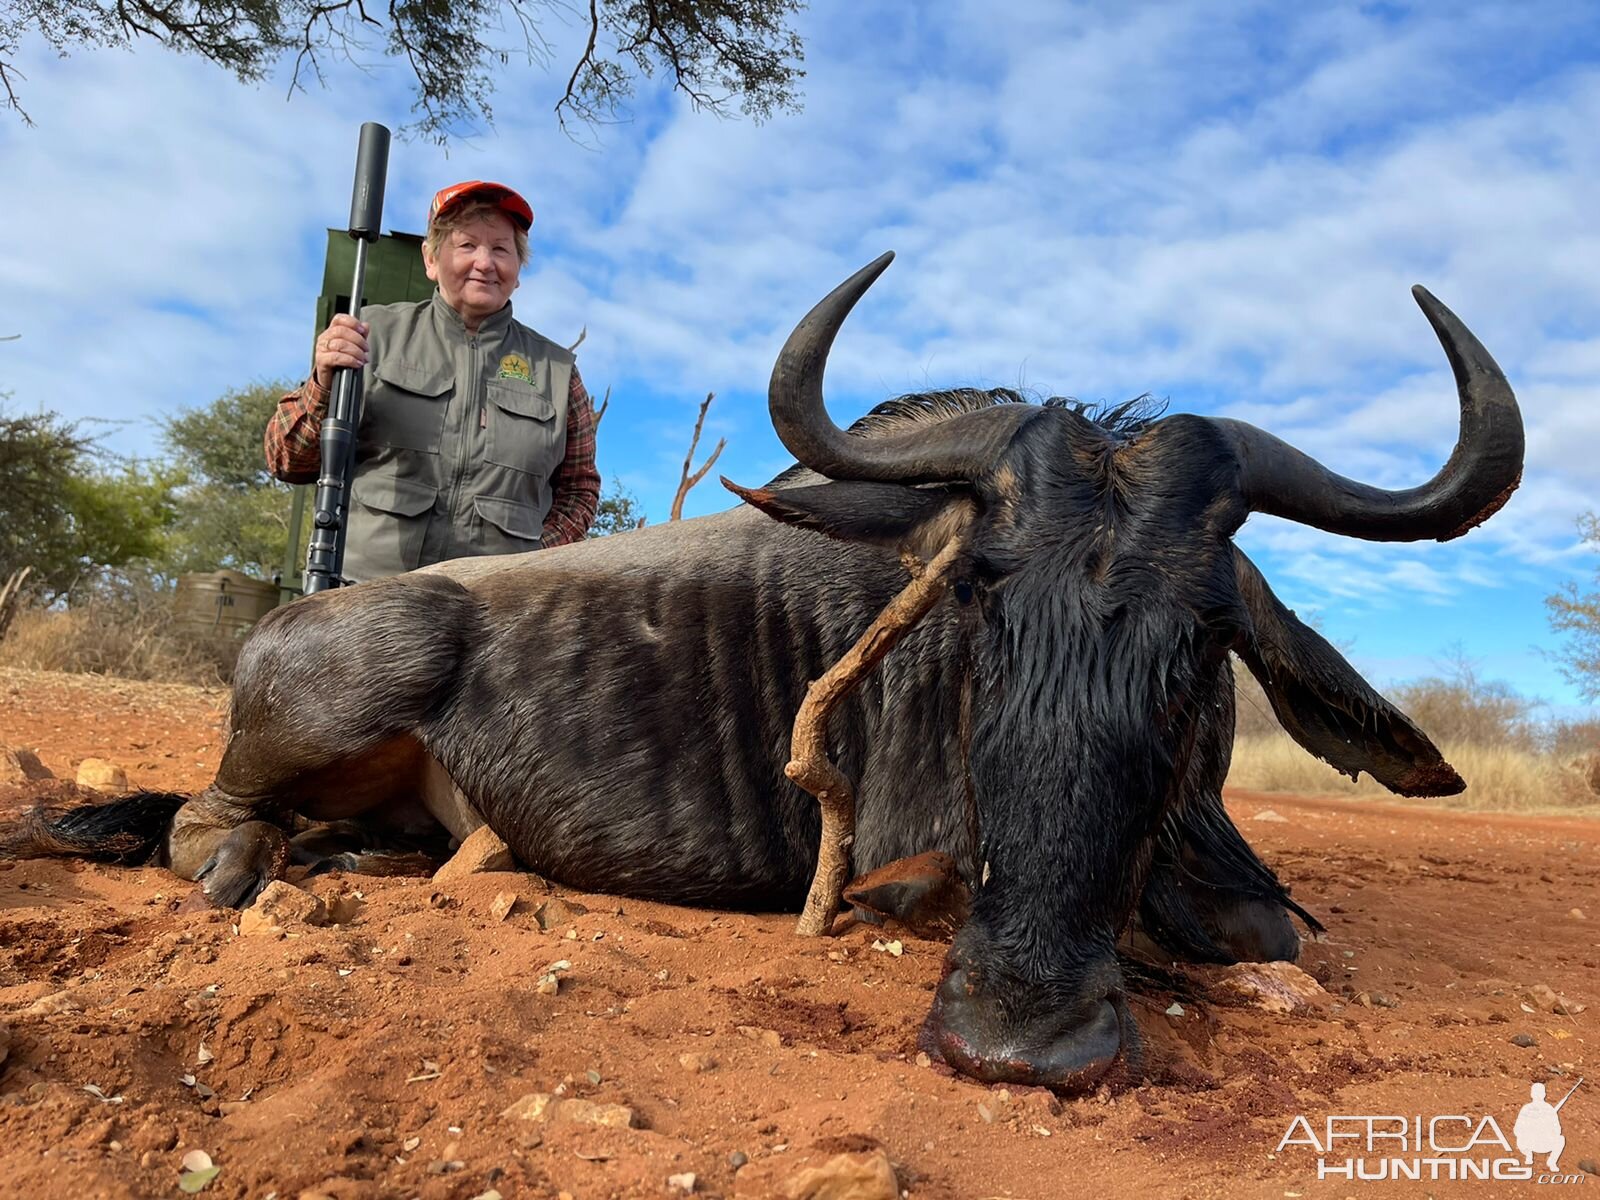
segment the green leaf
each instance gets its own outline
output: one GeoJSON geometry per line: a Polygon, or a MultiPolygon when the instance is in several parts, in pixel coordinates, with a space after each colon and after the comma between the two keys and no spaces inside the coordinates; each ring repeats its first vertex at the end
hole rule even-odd
{"type": "Polygon", "coordinates": [[[218,1165],[207,1169],[185,1173],[179,1178],[179,1189],[186,1194],[195,1194],[203,1190],[219,1175],[221,1169],[218,1165]]]}

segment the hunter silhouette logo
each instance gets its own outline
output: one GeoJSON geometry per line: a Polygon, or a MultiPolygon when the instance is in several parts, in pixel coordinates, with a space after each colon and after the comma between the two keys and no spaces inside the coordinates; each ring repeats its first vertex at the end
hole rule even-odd
{"type": "Polygon", "coordinates": [[[509,378],[519,379],[525,382],[531,382],[531,375],[530,366],[527,360],[516,354],[508,354],[501,359],[497,376],[502,379],[509,378]]]}
{"type": "Polygon", "coordinates": [[[1536,1082],[1530,1086],[1530,1101],[1521,1108],[1514,1124],[1513,1133],[1517,1150],[1523,1154],[1527,1164],[1531,1165],[1535,1155],[1547,1155],[1547,1169],[1555,1173],[1565,1142],[1558,1113],[1584,1080],[1581,1076],[1577,1082],[1555,1106],[1547,1103],[1545,1084],[1536,1082]]]}

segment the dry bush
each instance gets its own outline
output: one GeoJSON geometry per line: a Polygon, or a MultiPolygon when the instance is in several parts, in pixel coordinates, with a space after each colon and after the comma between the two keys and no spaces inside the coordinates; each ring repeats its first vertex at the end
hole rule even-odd
{"type": "Polygon", "coordinates": [[[133,679],[212,685],[229,680],[239,644],[232,638],[193,633],[176,623],[171,593],[151,576],[119,574],[78,592],[69,607],[21,610],[0,646],[0,667],[111,675],[133,679]]]}
{"type": "MultiPolygon", "coordinates": [[[[1570,811],[1600,805],[1600,797],[1590,787],[1584,765],[1547,753],[1513,747],[1445,741],[1440,750],[1468,784],[1464,793],[1432,802],[1472,810],[1531,811],[1570,811]]],[[[1317,795],[1396,799],[1364,772],[1356,782],[1306,752],[1285,733],[1237,737],[1227,782],[1230,787],[1317,795]]]]}

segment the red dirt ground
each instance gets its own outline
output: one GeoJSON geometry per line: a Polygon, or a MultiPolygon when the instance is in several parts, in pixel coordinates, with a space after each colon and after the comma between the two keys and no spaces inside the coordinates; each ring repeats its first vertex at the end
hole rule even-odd
{"type": "MultiPolygon", "coordinates": [[[[221,1169],[204,1196],[455,1197],[667,1197],[669,1176],[694,1172],[696,1196],[781,1197],[797,1174],[845,1152],[884,1151],[905,1195],[921,1200],[1090,1196],[1213,1197],[1544,1195],[1552,1184],[1318,1180],[1314,1148],[1278,1145],[1298,1113],[1321,1135],[1330,1114],[1491,1115],[1507,1138],[1531,1081],[1548,1081],[1552,1102],[1586,1073],[1600,970],[1600,826],[1584,819],[1460,814],[1395,806],[1236,794],[1230,808],[1250,838],[1329,928],[1300,964],[1328,986],[1320,1011],[1288,1017],[1208,1000],[1205,971],[1142,984],[1133,1004],[1147,1041],[1146,1081],[1127,1090],[1062,1101],[1040,1091],[989,1089],[919,1062],[915,1041],[945,947],[905,936],[900,957],[872,947],[885,931],[856,925],[824,941],[796,939],[791,916],[715,913],[553,889],[527,875],[484,875],[451,885],[330,875],[308,885],[321,898],[362,896],[358,914],[340,924],[236,935],[235,914],[183,909],[194,888],[161,871],[51,862],[0,863],[0,1031],[9,1026],[9,1056],[0,1066],[0,1194],[22,1197],[176,1196],[183,1154],[204,1149],[221,1169]],[[528,1092],[556,1092],[633,1109],[635,1128],[520,1122],[502,1111],[528,1092]],[[574,911],[546,933],[533,913],[552,894],[574,911]],[[536,990],[547,965],[570,961],[555,996],[536,990]],[[503,921],[490,908],[508,890],[520,901],[503,921]],[[1556,1014],[1541,984],[1566,998],[1569,1015],[1556,1014]],[[1288,822],[1251,819],[1270,806],[1288,822]]],[[[208,781],[221,749],[224,692],[0,670],[0,745],[31,747],[63,779],[88,755],[120,762],[136,787],[196,789],[208,781]]],[[[1600,1159],[1600,1076],[1564,1107],[1563,1174],[1600,1159]]],[[[0,812],[69,787],[47,783],[0,787],[0,812]]],[[[1331,1163],[1362,1150],[1347,1142],[1331,1163]]]]}

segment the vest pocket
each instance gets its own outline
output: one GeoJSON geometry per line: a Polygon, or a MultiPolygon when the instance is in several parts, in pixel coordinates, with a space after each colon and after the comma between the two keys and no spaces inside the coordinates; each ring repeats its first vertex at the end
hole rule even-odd
{"type": "Polygon", "coordinates": [[[354,503],[350,506],[347,542],[353,556],[369,566],[369,572],[398,573],[419,567],[425,537],[438,492],[432,485],[396,474],[393,465],[357,475],[352,488],[354,503]]]}
{"type": "Polygon", "coordinates": [[[506,380],[494,380],[486,383],[488,436],[485,457],[493,464],[545,477],[553,473],[558,432],[556,428],[554,405],[546,392],[530,384],[506,380]]]}
{"type": "Polygon", "coordinates": [[[491,496],[476,496],[474,500],[474,508],[480,524],[475,542],[484,554],[503,554],[524,552],[541,548],[542,524],[534,506],[523,501],[491,496]]]}
{"type": "Polygon", "coordinates": [[[368,390],[363,402],[362,441],[377,445],[439,453],[449,396],[455,379],[449,363],[433,368],[426,368],[400,360],[383,358],[371,364],[368,390]]]}

